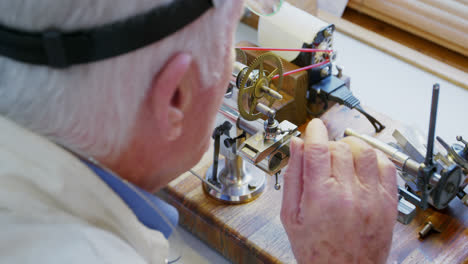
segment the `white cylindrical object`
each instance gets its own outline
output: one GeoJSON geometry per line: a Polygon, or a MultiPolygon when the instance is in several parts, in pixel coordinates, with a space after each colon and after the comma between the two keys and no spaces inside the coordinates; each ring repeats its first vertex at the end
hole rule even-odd
{"type": "MultiPolygon", "coordinates": [[[[321,20],[302,10],[297,8],[286,2],[284,2],[279,12],[271,16],[264,16],[260,17],[258,27],[258,42],[261,47],[288,48],[302,48],[304,43],[311,44],[314,40],[317,34],[329,24],[321,20]]],[[[298,57],[300,52],[293,52],[273,51],[287,61],[291,61],[298,57]]]]}

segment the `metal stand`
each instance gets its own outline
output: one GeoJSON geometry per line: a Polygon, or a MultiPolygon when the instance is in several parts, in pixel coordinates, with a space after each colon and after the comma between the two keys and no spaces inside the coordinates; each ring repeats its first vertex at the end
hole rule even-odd
{"type": "MultiPolygon", "coordinates": [[[[218,174],[217,176],[221,192],[211,187],[207,184],[203,182],[203,188],[207,194],[213,198],[227,203],[236,204],[245,203],[251,201],[259,196],[265,188],[266,177],[264,172],[249,163],[245,163],[235,152],[230,152],[228,154],[218,167],[218,174]]],[[[209,181],[212,179],[213,170],[212,165],[208,170],[206,176],[206,180],[209,181]]]]}

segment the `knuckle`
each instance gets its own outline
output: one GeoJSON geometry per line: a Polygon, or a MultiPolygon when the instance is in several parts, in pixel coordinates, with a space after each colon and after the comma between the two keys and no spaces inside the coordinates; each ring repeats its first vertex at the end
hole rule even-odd
{"type": "Polygon", "coordinates": [[[322,144],[311,144],[309,148],[305,153],[304,158],[304,162],[303,166],[308,172],[304,174],[305,178],[314,177],[317,175],[321,175],[327,172],[330,165],[330,154],[328,151],[328,145],[322,144]]]}
{"type": "Polygon", "coordinates": [[[352,192],[347,190],[343,190],[340,195],[339,199],[340,205],[343,208],[352,208],[356,207],[355,202],[352,192]]]}
{"type": "MultiPolygon", "coordinates": [[[[371,173],[373,173],[378,173],[377,168],[378,170],[378,164],[377,155],[375,151],[371,148],[370,147],[368,148],[362,149],[362,151],[356,156],[355,161],[360,168],[364,168],[373,170],[377,171],[371,173]]],[[[369,173],[370,173],[372,172],[370,170],[369,173]]]]}
{"type": "Polygon", "coordinates": [[[312,164],[316,164],[318,165],[323,162],[324,159],[328,157],[329,153],[328,150],[329,152],[328,146],[324,144],[309,144],[306,149],[304,154],[304,160],[309,163],[312,164]]]}
{"type": "Polygon", "coordinates": [[[369,160],[370,162],[377,161],[377,154],[374,149],[369,146],[364,146],[366,147],[363,147],[359,156],[360,159],[365,160],[369,160]]]}
{"type": "Polygon", "coordinates": [[[397,184],[397,172],[395,166],[391,165],[391,166],[386,167],[382,176],[384,177],[384,183],[388,189],[387,185],[388,186],[389,185],[396,188],[397,184]]]}
{"type": "Polygon", "coordinates": [[[392,194],[397,192],[397,172],[396,167],[392,164],[394,163],[386,163],[381,170],[381,183],[382,187],[385,191],[390,193],[392,194]]]}
{"type": "Polygon", "coordinates": [[[336,152],[343,153],[351,152],[351,149],[349,145],[341,141],[338,141],[334,142],[330,142],[330,148],[331,150],[336,152]]]}
{"type": "Polygon", "coordinates": [[[365,181],[361,180],[361,177],[359,177],[359,184],[357,184],[357,186],[355,190],[355,192],[357,192],[361,198],[364,197],[367,199],[368,196],[373,194],[373,186],[371,186],[367,183],[365,181]]]}
{"type": "Polygon", "coordinates": [[[392,206],[397,206],[398,202],[398,194],[396,184],[393,186],[391,185],[387,186],[383,186],[379,187],[381,188],[380,192],[384,195],[384,202],[388,203],[392,206]]]}
{"type": "MultiPolygon", "coordinates": [[[[387,161],[386,163],[385,163],[383,168],[385,172],[388,176],[394,176],[398,173],[397,172],[395,165],[388,160],[387,161]]],[[[395,183],[396,181],[396,177],[392,177],[390,178],[395,179],[395,183]]]]}
{"type": "MultiPolygon", "coordinates": [[[[321,187],[319,188],[325,188],[323,189],[329,190],[333,188],[336,188],[338,182],[337,182],[335,177],[329,177],[320,183],[321,187]]],[[[315,197],[320,197],[320,195],[316,192],[310,191],[310,193],[315,194],[317,194],[313,196],[315,197]]]]}
{"type": "Polygon", "coordinates": [[[305,153],[309,156],[318,156],[326,154],[329,151],[328,144],[320,143],[310,143],[305,146],[305,153]]]}
{"type": "Polygon", "coordinates": [[[380,166],[385,172],[392,173],[392,171],[395,171],[396,174],[396,170],[395,166],[385,154],[378,150],[375,150],[376,152],[379,164],[379,168],[380,166]]]}

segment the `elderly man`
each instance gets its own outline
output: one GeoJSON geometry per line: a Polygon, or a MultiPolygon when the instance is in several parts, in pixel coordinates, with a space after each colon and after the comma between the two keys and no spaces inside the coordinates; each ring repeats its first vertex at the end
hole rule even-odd
{"type": "MultiPolygon", "coordinates": [[[[243,1],[213,0],[112,0],[89,1],[85,0],[0,0],[0,227],[0,263],[164,263],[168,256],[168,247],[170,208],[143,190],[154,192],[196,163],[208,146],[213,120],[226,88],[232,65],[233,34],[243,8],[243,1]]],[[[326,128],[320,120],[313,120],[308,126],[304,139],[293,139],[291,147],[292,156],[286,175],[281,217],[298,263],[373,263],[384,262],[389,251],[396,214],[396,193],[395,168],[385,157],[357,139],[348,138],[339,142],[329,142],[326,128]]],[[[267,6],[269,1],[254,1],[267,6]]]]}

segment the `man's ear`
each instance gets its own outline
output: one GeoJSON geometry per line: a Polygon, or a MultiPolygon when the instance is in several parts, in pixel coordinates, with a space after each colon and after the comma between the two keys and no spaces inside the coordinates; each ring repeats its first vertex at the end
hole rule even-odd
{"type": "Polygon", "coordinates": [[[154,77],[150,91],[150,106],[156,118],[157,125],[160,129],[160,136],[161,136],[170,141],[176,140],[182,133],[184,114],[185,108],[192,99],[190,87],[184,87],[182,84],[184,79],[189,70],[193,59],[190,54],[183,53],[179,53],[169,59],[158,74],[154,77]]]}

